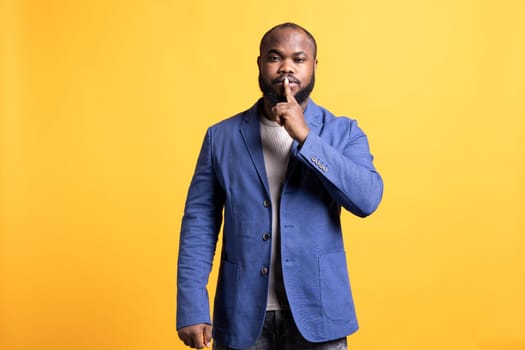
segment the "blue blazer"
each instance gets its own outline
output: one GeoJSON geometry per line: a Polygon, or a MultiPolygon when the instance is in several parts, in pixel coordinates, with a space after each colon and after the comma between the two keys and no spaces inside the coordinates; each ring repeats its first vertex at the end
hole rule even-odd
{"type": "MultiPolygon", "coordinates": [[[[266,310],[271,243],[264,234],[271,231],[271,202],[260,137],[258,110],[259,101],[252,108],[211,127],[207,131],[189,190],[181,228],[178,263],[177,328],[203,323],[211,324],[207,291],[206,287],[220,229],[223,222],[222,248],[218,281],[214,305],[213,338],[221,344],[234,348],[246,348],[253,344],[261,332],[266,310]]],[[[337,117],[310,100],[305,111],[305,118],[311,130],[302,146],[294,142],[281,196],[280,211],[281,254],[284,284],[292,315],[301,334],[311,342],[326,341],[343,337],[356,331],[358,327],[350,287],[340,221],[341,206],[360,217],[370,215],[377,207],[382,197],[383,183],[373,164],[366,137],[355,121],[345,117],[337,117]]]]}

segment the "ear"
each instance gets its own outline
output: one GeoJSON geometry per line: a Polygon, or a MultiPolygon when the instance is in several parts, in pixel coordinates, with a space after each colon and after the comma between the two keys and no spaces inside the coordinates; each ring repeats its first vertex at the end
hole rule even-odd
{"type": "Polygon", "coordinates": [[[317,69],[318,63],[318,59],[316,58],[314,62],[314,71],[318,70],[317,69]]]}
{"type": "Polygon", "coordinates": [[[261,56],[258,56],[257,59],[257,65],[259,69],[260,72],[261,68],[261,56]]]}

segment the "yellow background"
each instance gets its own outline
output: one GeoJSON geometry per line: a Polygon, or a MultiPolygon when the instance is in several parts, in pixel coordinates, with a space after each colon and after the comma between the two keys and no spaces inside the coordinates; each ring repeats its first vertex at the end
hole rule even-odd
{"type": "MultiPolygon", "coordinates": [[[[175,332],[176,260],[180,222],[186,193],[206,126],[249,107],[258,97],[256,58],[261,35],[273,25],[285,21],[296,21],[314,33],[319,43],[319,66],[313,99],[337,114],[355,117],[368,135],[377,166],[385,180],[384,200],[376,214],[364,220],[343,213],[350,271],[361,328],[349,341],[350,349],[461,349],[506,350],[525,349],[525,192],[524,146],[525,92],[525,1],[511,0],[242,1],[115,1],[0,1],[0,350],[122,349],[184,349],[175,332]]],[[[209,282],[213,291],[216,271],[209,282]]]]}

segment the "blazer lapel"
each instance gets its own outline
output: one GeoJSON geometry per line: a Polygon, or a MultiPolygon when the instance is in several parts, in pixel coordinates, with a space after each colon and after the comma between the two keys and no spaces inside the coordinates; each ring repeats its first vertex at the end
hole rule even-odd
{"type": "Polygon", "coordinates": [[[261,140],[260,135],[260,128],[258,116],[258,102],[254,106],[244,113],[240,128],[240,132],[253,164],[262,183],[268,197],[270,197],[270,193],[265,166],[261,140]]]}

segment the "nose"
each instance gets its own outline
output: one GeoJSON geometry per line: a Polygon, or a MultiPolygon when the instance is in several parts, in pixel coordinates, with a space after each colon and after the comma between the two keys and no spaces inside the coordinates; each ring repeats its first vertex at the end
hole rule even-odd
{"type": "Polygon", "coordinates": [[[295,72],[295,68],[292,60],[287,59],[283,59],[281,64],[279,68],[279,73],[282,74],[292,74],[295,72]]]}

